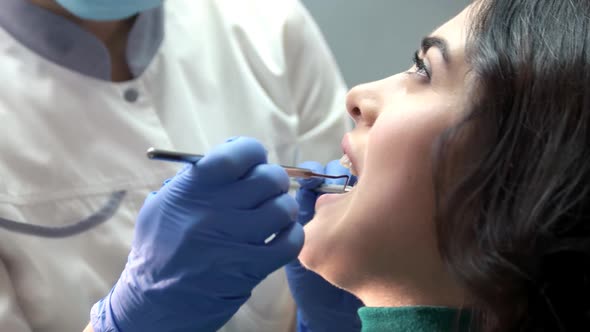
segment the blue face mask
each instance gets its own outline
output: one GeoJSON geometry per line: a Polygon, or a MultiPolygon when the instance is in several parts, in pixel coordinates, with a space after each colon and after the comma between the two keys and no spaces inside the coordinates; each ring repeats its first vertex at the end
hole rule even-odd
{"type": "Polygon", "coordinates": [[[59,4],[73,14],[83,19],[99,21],[105,21],[118,20],[130,17],[144,11],[161,5],[164,0],[56,0],[59,4]]]}

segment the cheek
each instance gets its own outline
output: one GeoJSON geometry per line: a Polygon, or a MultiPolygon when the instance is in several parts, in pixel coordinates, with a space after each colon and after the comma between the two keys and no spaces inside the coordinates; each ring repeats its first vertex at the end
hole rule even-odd
{"type": "MultiPolygon", "coordinates": [[[[361,181],[365,181],[368,188],[377,188],[375,192],[390,198],[389,206],[382,207],[392,209],[394,213],[411,209],[422,210],[430,215],[434,207],[433,168],[433,148],[436,141],[441,134],[449,125],[450,117],[442,110],[426,109],[410,112],[405,116],[391,112],[382,114],[369,133],[367,141],[367,148],[364,160],[364,167],[361,181]]],[[[422,214],[419,210],[415,214],[422,214]]]]}
{"type": "Polygon", "coordinates": [[[372,178],[374,174],[376,182],[380,176],[383,180],[393,181],[396,187],[406,187],[414,182],[428,179],[431,174],[431,157],[433,144],[442,131],[435,122],[428,122],[428,112],[416,112],[407,116],[397,116],[393,113],[385,113],[373,127],[367,138],[365,158],[364,162],[367,173],[372,178]]]}
{"type": "Polygon", "coordinates": [[[406,165],[416,170],[423,169],[430,169],[432,152],[434,144],[443,131],[451,126],[456,120],[456,113],[450,100],[429,98],[412,98],[406,97],[406,103],[391,103],[387,110],[383,111],[368,133],[366,140],[365,162],[368,167],[381,166],[379,173],[386,174],[406,165]]]}
{"type": "Polygon", "coordinates": [[[393,238],[401,247],[412,244],[421,237],[429,238],[433,228],[432,222],[434,211],[434,196],[432,158],[433,144],[447,126],[445,117],[432,117],[437,112],[424,110],[424,112],[415,112],[405,118],[397,117],[393,114],[383,114],[383,118],[376,122],[368,136],[363,173],[357,189],[362,190],[365,195],[360,196],[355,205],[364,207],[364,213],[370,215],[370,219],[380,221],[381,225],[375,223],[373,232],[378,239],[384,235],[393,238]]]}

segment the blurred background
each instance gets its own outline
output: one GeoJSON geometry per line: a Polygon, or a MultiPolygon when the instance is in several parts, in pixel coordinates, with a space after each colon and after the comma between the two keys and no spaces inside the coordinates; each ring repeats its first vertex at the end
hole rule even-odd
{"type": "Polygon", "coordinates": [[[418,48],[421,38],[434,30],[440,25],[460,12],[472,0],[302,0],[320,27],[334,54],[349,87],[362,83],[383,78],[395,73],[406,70],[410,67],[412,54],[418,48]]]}

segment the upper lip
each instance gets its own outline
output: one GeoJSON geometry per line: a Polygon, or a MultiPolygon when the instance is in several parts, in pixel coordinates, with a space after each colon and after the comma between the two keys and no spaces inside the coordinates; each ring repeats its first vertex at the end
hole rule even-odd
{"type": "Polygon", "coordinates": [[[345,134],[343,138],[341,144],[343,153],[348,156],[352,164],[352,168],[351,171],[352,171],[358,176],[360,175],[358,167],[359,165],[357,164],[355,156],[351,153],[352,148],[350,143],[349,134],[345,134]]]}

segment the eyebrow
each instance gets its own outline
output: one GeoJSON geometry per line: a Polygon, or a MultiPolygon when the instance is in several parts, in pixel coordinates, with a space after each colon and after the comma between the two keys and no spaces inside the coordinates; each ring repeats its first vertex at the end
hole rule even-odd
{"type": "Polygon", "coordinates": [[[450,58],[448,52],[448,46],[447,41],[443,39],[438,37],[427,36],[422,39],[421,45],[421,49],[424,54],[433,46],[439,49],[442,55],[445,62],[448,63],[450,58]]]}

